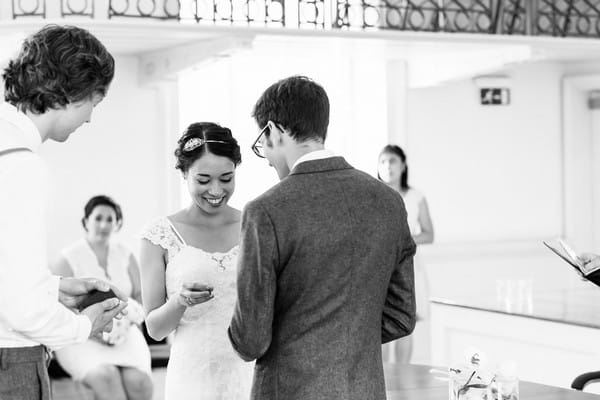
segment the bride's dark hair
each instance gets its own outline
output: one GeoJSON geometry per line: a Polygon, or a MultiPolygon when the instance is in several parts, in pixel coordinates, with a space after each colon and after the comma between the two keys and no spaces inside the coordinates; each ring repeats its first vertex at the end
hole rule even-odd
{"type": "Polygon", "coordinates": [[[241,163],[241,154],[239,145],[229,129],[212,122],[197,122],[188,126],[178,141],[178,145],[175,151],[176,163],[176,168],[185,173],[195,161],[207,153],[211,153],[215,155],[229,158],[236,167],[241,163]]]}

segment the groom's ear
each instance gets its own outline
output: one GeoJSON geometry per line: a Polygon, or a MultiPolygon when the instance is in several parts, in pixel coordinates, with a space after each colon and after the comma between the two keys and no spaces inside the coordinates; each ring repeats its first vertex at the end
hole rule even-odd
{"type": "Polygon", "coordinates": [[[285,132],[281,130],[279,125],[274,122],[269,120],[268,123],[269,127],[267,136],[265,134],[267,145],[272,148],[274,142],[279,143],[281,143],[282,139],[282,134],[285,132]]]}

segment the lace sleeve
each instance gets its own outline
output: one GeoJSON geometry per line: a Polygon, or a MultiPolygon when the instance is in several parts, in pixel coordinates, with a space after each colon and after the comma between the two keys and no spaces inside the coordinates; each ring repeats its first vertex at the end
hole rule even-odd
{"type": "Polygon", "coordinates": [[[168,258],[171,259],[174,255],[180,251],[183,245],[174,232],[166,218],[161,218],[146,225],[141,231],[140,236],[142,239],[146,239],[155,245],[160,246],[168,252],[168,258]]]}

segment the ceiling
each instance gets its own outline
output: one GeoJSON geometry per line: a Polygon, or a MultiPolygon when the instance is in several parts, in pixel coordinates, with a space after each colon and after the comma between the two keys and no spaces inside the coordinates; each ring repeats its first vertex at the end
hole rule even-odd
{"type": "Polygon", "coordinates": [[[426,80],[437,74],[439,82],[456,76],[458,71],[474,73],[520,62],[543,61],[577,62],[600,61],[600,39],[587,39],[490,35],[399,31],[360,31],[326,30],[204,25],[145,19],[93,20],[86,18],[72,18],[57,20],[38,20],[28,19],[0,21],[0,62],[11,57],[24,37],[47,23],[72,24],[91,30],[114,54],[143,56],[153,53],[188,47],[192,44],[230,36],[250,38],[253,42],[252,49],[258,53],[265,52],[304,54],[310,57],[329,56],[333,54],[351,54],[355,57],[381,57],[394,60],[405,60],[416,71],[423,71],[423,77],[413,77],[415,86],[432,84],[426,80]]]}
{"type": "Polygon", "coordinates": [[[88,29],[100,38],[111,52],[118,54],[137,54],[169,48],[182,44],[224,35],[240,35],[259,36],[266,43],[289,45],[293,44],[305,49],[326,47],[333,43],[339,43],[341,39],[350,46],[367,49],[384,49],[389,56],[407,59],[414,55],[472,49],[507,48],[507,46],[529,46],[534,54],[545,59],[570,61],[575,60],[600,60],[600,39],[553,38],[549,37],[509,36],[451,33],[445,34],[426,32],[398,31],[371,31],[325,30],[204,25],[171,21],[132,19],[108,20],[93,20],[73,17],[68,19],[52,20],[38,20],[28,19],[0,21],[0,50],[6,50],[5,46],[17,37],[22,37],[37,30],[46,23],[73,24],[88,29]]]}

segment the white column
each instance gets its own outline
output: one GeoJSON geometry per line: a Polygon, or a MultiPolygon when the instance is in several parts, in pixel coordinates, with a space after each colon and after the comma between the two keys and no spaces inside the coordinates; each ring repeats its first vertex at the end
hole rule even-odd
{"type": "MultiPolygon", "coordinates": [[[[592,122],[591,113],[587,105],[588,95],[587,84],[584,77],[568,77],[563,80],[562,100],[563,124],[563,175],[562,179],[564,183],[564,235],[578,251],[591,251],[594,230],[592,216],[594,207],[593,202],[593,173],[592,150],[593,146],[592,137],[592,122]]],[[[557,176],[557,185],[560,182],[557,176]]]]}
{"type": "Polygon", "coordinates": [[[351,88],[352,114],[352,128],[353,137],[351,141],[351,151],[354,161],[354,166],[375,176],[377,171],[378,154],[388,141],[388,116],[389,112],[387,95],[388,79],[386,72],[387,67],[385,59],[373,57],[374,58],[352,57],[352,78],[349,84],[351,88]]]}
{"type": "Polygon", "coordinates": [[[398,145],[404,148],[408,146],[407,117],[408,68],[405,60],[388,60],[386,65],[387,83],[386,91],[387,97],[387,138],[389,143],[398,145]]]}
{"type": "Polygon", "coordinates": [[[165,182],[165,206],[169,213],[175,212],[181,208],[181,182],[179,171],[174,168],[174,160],[173,152],[181,132],[179,120],[179,97],[178,82],[176,78],[172,80],[165,80],[155,83],[159,94],[158,98],[159,100],[158,109],[161,110],[160,115],[160,130],[163,134],[164,152],[162,152],[164,158],[160,161],[164,166],[164,173],[163,182],[165,182]]]}

